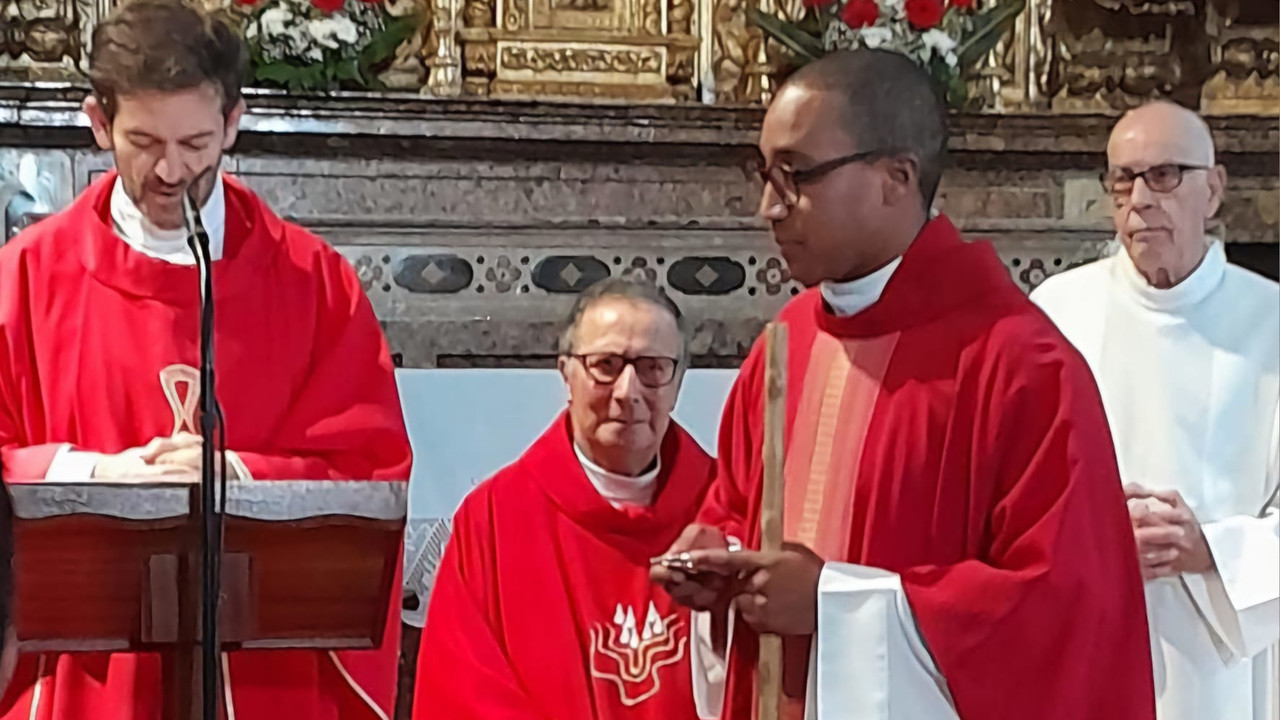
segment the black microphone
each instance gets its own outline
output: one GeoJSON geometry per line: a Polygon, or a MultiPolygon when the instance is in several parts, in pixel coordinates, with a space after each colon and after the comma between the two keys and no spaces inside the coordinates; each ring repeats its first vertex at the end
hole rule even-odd
{"type": "Polygon", "coordinates": [[[214,352],[214,301],[210,241],[202,220],[194,194],[202,179],[219,170],[215,167],[198,175],[183,194],[183,208],[189,246],[195,259],[200,281],[199,374],[199,421],[202,440],[201,491],[202,566],[201,626],[202,688],[201,703],[203,720],[218,720],[221,677],[220,646],[218,627],[218,607],[224,514],[226,499],[226,453],[225,422],[216,395],[214,352]],[[219,480],[221,493],[215,491],[219,480]],[[220,465],[215,474],[215,461],[220,465]]]}

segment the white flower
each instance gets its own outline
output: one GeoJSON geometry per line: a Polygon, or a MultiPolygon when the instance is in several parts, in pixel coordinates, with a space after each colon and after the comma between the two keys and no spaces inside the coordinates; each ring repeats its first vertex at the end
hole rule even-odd
{"type": "Polygon", "coordinates": [[[338,49],[342,43],[354,43],[358,38],[358,30],[352,22],[344,16],[335,14],[324,18],[312,19],[307,22],[307,30],[320,46],[331,49],[338,49]]]}
{"type": "Polygon", "coordinates": [[[955,48],[957,44],[956,40],[946,33],[935,28],[922,33],[921,38],[925,46],[929,48],[937,55],[950,53],[955,48]]]}
{"type": "Polygon", "coordinates": [[[259,18],[263,33],[267,38],[284,36],[288,34],[288,21],[290,17],[288,10],[280,6],[274,6],[264,11],[259,18]]]}
{"type": "Polygon", "coordinates": [[[882,14],[895,19],[902,17],[905,13],[905,0],[878,0],[878,3],[884,12],[882,14]]]}
{"type": "Polygon", "coordinates": [[[865,47],[874,49],[891,42],[893,38],[892,30],[886,27],[880,26],[870,26],[860,29],[861,40],[865,47]]]}

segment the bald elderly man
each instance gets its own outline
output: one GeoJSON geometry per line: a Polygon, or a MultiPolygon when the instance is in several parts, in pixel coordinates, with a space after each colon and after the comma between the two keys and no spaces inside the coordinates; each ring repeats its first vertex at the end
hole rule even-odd
{"type": "Polygon", "coordinates": [[[1215,161],[1212,137],[1203,119],[1178,105],[1161,102],[1135,109],[1121,119],[1110,137],[1104,185],[1113,202],[1119,252],[1103,260],[1049,279],[1032,296],[1087,359],[1099,384],[1111,426],[1146,585],[1160,720],[1260,720],[1277,717],[1275,646],[1280,632],[1280,547],[1276,495],[1280,469],[1280,285],[1227,262],[1222,240],[1206,233],[1206,226],[1221,204],[1227,174],[1215,161]]]}

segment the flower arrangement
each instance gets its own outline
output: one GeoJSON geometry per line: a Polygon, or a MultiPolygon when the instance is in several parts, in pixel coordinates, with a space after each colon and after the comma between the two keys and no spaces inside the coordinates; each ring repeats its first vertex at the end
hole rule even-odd
{"type": "Polygon", "coordinates": [[[784,47],[795,65],[802,65],[832,51],[862,48],[881,48],[903,53],[929,71],[953,107],[964,108],[968,101],[965,75],[983,59],[1009,30],[1025,6],[1025,0],[888,0],[802,0],[806,11],[799,21],[789,22],[756,10],[748,10],[751,21],[784,47]]]}
{"type": "Polygon", "coordinates": [[[373,89],[381,87],[376,75],[394,55],[396,48],[419,28],[419,19],[414,16],[401,17],[390,15],[383,0],[235,0],[241,6],[243,31],[249,49],[254,80],[259,84],[284,88],[292,92],[330,91],[340,89],[373,89]]]}

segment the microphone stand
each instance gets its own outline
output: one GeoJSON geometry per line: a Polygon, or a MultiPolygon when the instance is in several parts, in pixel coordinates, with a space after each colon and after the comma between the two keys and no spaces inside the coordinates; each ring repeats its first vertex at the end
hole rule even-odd
{"type": "Polygon", "coordinates": [[[201,594],[200,601],[201,623],[201,700],[203,720],[218,720],[221,672],[218,620],[223,524],[226,496],[225,425],[215,392],[214,343],[214,307],[210,242],[195,201],[188,190],[183,199],[189,247],[194,255],[200,278],[200,320],[199,421],[202,440],[201,485],[201,594]],[[221,494],[215,483],[221,479],[221,494]],[[215,472],[215,462],[220,463],[219,472],[215,472]],[[217,502],[220,494],[221,506],[217,502]]]}

